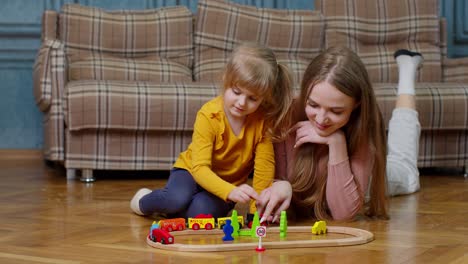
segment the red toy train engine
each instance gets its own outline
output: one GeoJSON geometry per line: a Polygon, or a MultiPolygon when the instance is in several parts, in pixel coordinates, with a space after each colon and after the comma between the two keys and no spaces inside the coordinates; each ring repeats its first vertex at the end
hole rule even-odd
{"type": "Polygon", "coordinates": [[[174,237],[168,232],[162,229],[153,229],[150,234],[149,237],[153,242],[158,242],[162,244],[173,244],[174,242],[174,237]]]}

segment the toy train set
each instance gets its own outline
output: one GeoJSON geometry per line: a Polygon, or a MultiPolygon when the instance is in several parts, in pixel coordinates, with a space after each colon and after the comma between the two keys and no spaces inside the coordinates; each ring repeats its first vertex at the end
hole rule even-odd
{"type": "MultiPolygon", "coordinates": [[[[174,231],[181,231],[187,228],[195,230],[203,229],[210,230],[216,227],[222,229],[225,224],[227,219],[231,219],[231,217],[222,217],[216,219],[210,215],[201,214],[193,218],[188,218],[187,222],[184,218],[179,218],[165,219],[158,221],[158,225],[160,229],[163,229],[169,232],[174,231]]],[[[244,226],[244,216],[239,216],[237,217],[240,228],[244,226]]]]}
{"type": "Polygon", "coordinates": [[[164,219],[153,223],[146,240],[148,245],[154,248],[173,251],[203,252],[218,251],[248,250],[253,248],[257,251],[263,251],[267,248],[272,249],[307,247],[342,246],[357,245],[367,243],[373,240],[374,236],[371,232],[361,229],[348,227],[328,226],[325,221],[316,221],[313,226],[287,226],[286,212],[282,212],[278,227],[269,227],[260,225],[259,216],[255,213],[253,219],[246,224],[244,222],[244,217],[240,216],[233,210],[231,217],[222,217],[216,219],[210,215],[201,214],[195,217],[186,219],[182,218],[164,219]],[[267,228],[270,235],[262,242],[262,237],[266,236],[267,228]],[[207,238],[219,235],[219,239],[207,238]],[[256,248],[255,238],[259,241],[256,248]],[[271,234],[280,234],[277,237],[271,234]]]}
{"type": "MultiPolygon", "coordinates": [[[[222,217],[215,219],[212,215],[208,214],[200,214],[192,218],[184,219],[186,218],[179,218],[163,219],[153,223],[148,237],[151,241],[155,242],[159,242],[163,244],[170,244],[174,243],[174,237],[168,232],[177,231],[182,231],[186,229],[198,230],[200,229],[211,230],[215,228],[223,229],[226,224],[227,220],[232,221],[233,217],[237,219],[238,227],[239,229],[243,228],[245,224],[243,216],[237,216],[237,212],[233,210],[233,216],[229,217],[222,217]]],[[[261,225],[266,226],[268,222],[265,222],[261,225]]]]}

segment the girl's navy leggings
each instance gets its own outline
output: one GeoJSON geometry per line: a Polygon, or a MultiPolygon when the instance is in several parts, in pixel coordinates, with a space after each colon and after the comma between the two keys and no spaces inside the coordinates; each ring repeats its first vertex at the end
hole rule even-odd
{"type": "Polygon", "coordinates": [[[235,203],[231,202],[227,202],[212,194],[205,190],[195,182],[192,176],[187,170],[175,168],[172,169],[165,188],[154,190],[140,199],[140,210],[146,215],[150,215],[154,213],[160,213],[165,214],[169,217],[194,217],[199,214],[211,214],[214,218],[224,217],[234,208],[235,203]]]}

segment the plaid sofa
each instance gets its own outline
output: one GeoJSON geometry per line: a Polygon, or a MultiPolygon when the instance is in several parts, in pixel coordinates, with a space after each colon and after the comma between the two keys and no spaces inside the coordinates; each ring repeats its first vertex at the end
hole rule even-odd
{"type": "Polygon", "coordinates": [[[420,167],[468,167],[468,58],[448,59],[446,55],[444,19],[437,16],[438,1],[408,0],[375,1],[371,0],[328,0],[316,1],[316,10],[287,10],[258,8],[220,0],[199,0],[197,14],[193,14],[184,6],[169,7],[140,11],[132,10],[110,11],[73,4],[64,5],[60,12],[48,10],[43,14],[42,46],[38,52],[34,70],[34,93],[38,107],[44,112],[44,155],[47,160],[62,162],[70,174],[79,169],[90,179],[94,170],[167,170],[191,141],[192,128],[197,110],[207,101],[218,94],[223,67],[234,46],[241,41],[253,41],[262,43],[272,48],[281,62],[289,65],[297,85],[308,62],[322,50],[331,45],[347,45],[358,53],[368,68],[382,110],[387,124],[394,106],[397,81],[397,68],[391,54],[398,48],[407,48],[423,52],[426,61],[419,75],[416,89],[422,129],[419,163],[420,167]]]}

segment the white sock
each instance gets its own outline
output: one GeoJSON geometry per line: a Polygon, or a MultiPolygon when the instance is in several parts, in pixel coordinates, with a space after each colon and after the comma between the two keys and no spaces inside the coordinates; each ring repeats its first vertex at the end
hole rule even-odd
{"type": "Polygon", "coordinates": [[[396,61],[398,65],[399,73],[398,94],[408,94],[415,95],[415,87],[416,73],[422,61],[422,56],[418,55],[414,55],[412,56],[404,54],[396,56],[396,61]]]}

